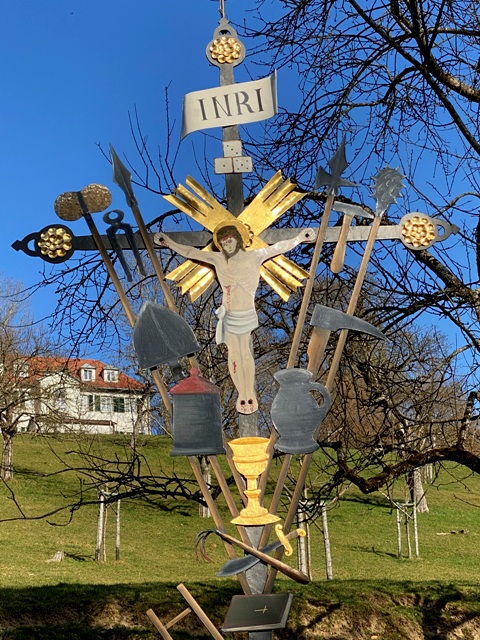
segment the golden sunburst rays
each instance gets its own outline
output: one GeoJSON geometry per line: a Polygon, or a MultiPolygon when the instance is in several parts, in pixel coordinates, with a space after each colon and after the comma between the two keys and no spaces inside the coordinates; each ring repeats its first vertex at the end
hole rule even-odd
{"type": "MultiPolygon", "coordinates": [[[[305,195],[295,190],[295,184],[288,179],[284,181],[279,170],[267,183],[237,218],[232,214],[191,177],[187,177],[186,184],[189,190],[180,184],[172,195],[164,196],[165,199],[211,232],[220,224],[227,224],[233,220],[242,222],[250,233],[251,241],[247,250],[264,248],[267,244],[258,236],[305,195]]],[[[265,262],[262,266],[260,275],[275,291],[283,300],[287,301],[291,293],[302,285],[302,280],[308,277],[309,273],[284,256],[280,255],[265,262]]],[[[215,280],[215,272],[212,267],[187,259],[178,267],[169,273],[166,278],[175,282],[183,294],[188,293],[193,303],[215,280]]],[[[212,242],[202,250],[207,252],[215,249],[212,242]]]]}

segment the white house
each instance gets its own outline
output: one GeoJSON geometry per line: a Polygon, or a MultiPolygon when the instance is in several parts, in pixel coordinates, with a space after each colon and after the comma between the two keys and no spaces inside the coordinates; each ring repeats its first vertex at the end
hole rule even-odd
{"type": "Polygon", "coordinates": [[[150,433],[149,396],[141,383],[112,366],[107,365],[97,360],[85,359],[70,359],[55,357],[37,357],[25,364],[21,379],[28,390],[24,404],[24,413],[18,427],[19,431],[44,431],[67,432],[71,431],[109,434],[120,433],[132,433],[138,420],[138,433],[150,433]]]}

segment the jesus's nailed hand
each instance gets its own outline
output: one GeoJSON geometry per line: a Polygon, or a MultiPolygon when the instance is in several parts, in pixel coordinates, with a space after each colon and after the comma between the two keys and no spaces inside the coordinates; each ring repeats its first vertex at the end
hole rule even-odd
{"type": "Polygon", "coordinates": [[[299,233],[297,237],[299,242],[311,242],[311,243],[315,242],[316,238],[316,233],[314,229],[312,228],[308,228],[303,230],[299,233]]]}
{"type": "Polygon", "coordinates": [[[154,244],[164,247],[168,247],[168,240],[164,234],[160,233],[155,233],[154,236],[154,244]]]}

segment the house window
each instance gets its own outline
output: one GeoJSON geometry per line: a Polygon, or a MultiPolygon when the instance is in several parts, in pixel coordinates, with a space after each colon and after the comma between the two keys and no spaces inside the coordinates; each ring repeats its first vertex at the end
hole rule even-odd
{"type": "Polygon", "coordinates": [[[66,410],[67,404],[66,391],[63,389],[58,389],[54,391],[53,400],[54,408],[58,410],[66,410]]]}
{"type": "Polygon", "coordinates": [[[112,398],[109,396],[100,396],[100,411],[104,413],[109,413],[112,409],[112,398]]]}
{"type": "Polygon", "coordinates": [[[89,395],[87,396],[88,402],[88,411],[100,411],[100,397],[95,395],[89,395]]]}
{"type": "Polygon", "coordinates": [[[81,371],[81,380],[85,382],[92,381],[96,380],[95,379],[95,369],[91,367],[83,367],[81,371]]]}
{"type": "Polygon", "coordinates": [[[104,380],[104,381],[109,382],[118,382],[118,370],[114,369],[105,369],[103,374],[104,380]]]}
{"type": "Polygon", "coordinates": [[[125,413],[125,399],[121,397],[116,397],[114,398],[113,399],[113,411],[116,413],[125,413]]]}

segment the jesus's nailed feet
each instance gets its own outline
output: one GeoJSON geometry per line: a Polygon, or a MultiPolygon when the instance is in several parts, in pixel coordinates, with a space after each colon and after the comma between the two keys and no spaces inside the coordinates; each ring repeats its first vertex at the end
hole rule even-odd
{"type": "Polygon", "coordinates": [[[238,398],[236,405],[237,411],[243,414],[249,414],[253,413],[258,410],[258,404],[257,400],[255,396],[251,398],[247,399],[238,398]]]}

